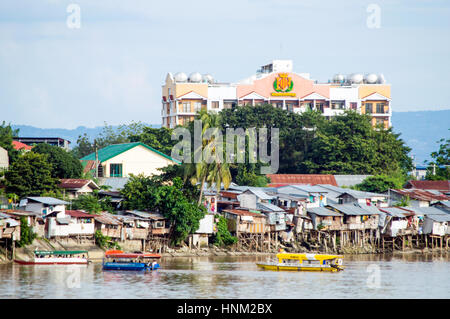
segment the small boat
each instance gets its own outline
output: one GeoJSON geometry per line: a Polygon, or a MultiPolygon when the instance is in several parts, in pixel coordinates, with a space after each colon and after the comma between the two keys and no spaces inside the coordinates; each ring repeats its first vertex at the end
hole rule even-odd
{"type": "Polygon", "coordinates": [[[31,260],[27,261],[15,259],[15,262],[26,265],[47,265],[62,264],[66,265],[79,264],[88,264],[88,251],[83,250],[65,251],[49,251],[35,250],[33,258],[31,260]]]}
{"type": "Polygon", "coordinates": [[[103,270],[155,270],[161,267],[156,260],[161,259],[161,255],[149,253],[126,253],[122,251],[118,250],[112,250],[105,252],[105,257],[103,260],[103,270]]]}
{"type": "Polygon", "coordinates": [[[343,260],[343,256],[339,255],[310,254],[290,253],[278,253],[275,259],[264,263],[256,263],[258,267],[268,270],[276,270],[299,271],[322,271],[335,272],[344,270],[344,266],[342,266],[343,260]]]}

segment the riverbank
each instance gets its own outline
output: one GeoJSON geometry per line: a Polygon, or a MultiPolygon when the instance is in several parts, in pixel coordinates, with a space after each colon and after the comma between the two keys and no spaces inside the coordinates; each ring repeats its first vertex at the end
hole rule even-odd
{"type": "MultiPolygon", "coordinates": [[[[77,241],[69,238],[60,240],[35,239],[32,245],[21,248],[16,248],[15,253],[15,259],[22,260],[30,260],[33,256],[33,250],[88,250],[89,259],[95,262],[103,259],[105,250],[100,248],[91,241],[77,241]]],[[[166,247],[163,252],[159,252],[162,257],[205,257],[228,256],[272,256],[278,252],[275,248],[268,251],[259,251],[239,250],[233,247],[229,248],[220,248],[215,246],[192,249],[186,246],[175,248],[170,248],[166,247]]],[[[299,253],[317,253],[351,255],[357,255],[372,254],[381,255],[387,254],[372,247],[365,246],[363,247],[345,247],[337,251],[333,251],[320,249],[313,249],[309,250],[304,247],[287,247],[280,244],[280,248],[286,252],[299,253]]],[[[403,250],[396,250],[388,253],[401,254],[425,254],[437,252],[450,253],[450,249],[430,248],[416,249],[418,248],[407,248],[403,250]]],[[[0,254],[0,264],[10,263],[14,260],[8,260],[4,255],[0,254]]]]}

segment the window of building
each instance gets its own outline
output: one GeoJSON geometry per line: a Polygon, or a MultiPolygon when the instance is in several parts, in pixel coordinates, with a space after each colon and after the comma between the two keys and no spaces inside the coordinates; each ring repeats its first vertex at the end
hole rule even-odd
{"type": "Polygon", "coordinates": [[[218,109],[219,107],[219,101],[212,101],[211,103],[211,107],[214,109],[218,109]]]}
{"type": "Polygon", "coordinates": [[[183,112],[186,113],[191,112],[191,106],[190,102],[183,102],[183,112]]]}
{"type": "Polygon", "coordinates": [[[324,111],[324,103],[320,102],[316,103],[316,109],[320,111],[322,114],[324,111]]]}
{"type": "Polygon", "coordinates": [[[110,164],[110,177],[122,177],[122,164],[110,164]]]}
{"type": "Polygon", "coordinates": [[[202,106],[201,102],[194,102],[194,112],[199,112],[201,110],[201,106],[202,106]]]}
{"type": "Polygon", "coordinates": [[[367,114],[371,114],[372,112],[372,103],[366,103],[365,106],[365,113],[367,114]]]}
{"type": "Polygon", "coordinates": [[[384,119],[380,118],[377,118],[376,121],[376,125],[384,125],[384,119]]]}
{"type": "Polygon", "coordinates": [[[377,103],[376,106],[376,113],[380,114],[384,113],[384,104],[382,103],[377,103]]]}
{"type": "Polygon", "coordinates": [[[331,104],[331,108],[334,109],[345,109],[345,101],[332,101],[331,104]]]}
{"type": "Polygon", "coordinates": [[[357,103],[356,102],[352,102],[350,103],[350,107],[352,110],[356,110],[357,108],[357,103]]]}

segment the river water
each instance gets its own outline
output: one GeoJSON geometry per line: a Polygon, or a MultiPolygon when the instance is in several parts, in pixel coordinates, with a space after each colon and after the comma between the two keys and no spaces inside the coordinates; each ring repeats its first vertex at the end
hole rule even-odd
{"type": "Polygon", "coordinates": [[[345,256],[344,263],[346,270],[336,273],[308,272],[282,272],[268,271],[257,268],[254,262],[267,260],[264,256],[220,257],[174,257],[161,260],[161,269],[151,272],[103,271],[101,263],[92,263],[84,266],[44,265],[39,266],[12,264],[0,265],[0,298],[70,298],[168,298],[172,299],[219,298],[233,299],[304,298],[450,298],[450,258],[448,254],[405,254],[396,256],[376,255],[345,256]]]}

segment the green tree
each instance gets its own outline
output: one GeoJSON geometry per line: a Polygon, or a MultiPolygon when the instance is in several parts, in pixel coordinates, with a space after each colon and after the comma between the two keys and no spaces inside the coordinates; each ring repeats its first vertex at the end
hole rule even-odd
{"type": "Polygon", "coordinates": [[[431,153],[431,156],[433,159],[428,168],[427,171],[426,179],[431,180],[450,180],[450,139],[442,139],[437,142],[441,143],[438,150],[431,153]]]}
{"type": "Polygon", "coordinates": [[[87,212],[92,214],[96,214],[103,211],[107,211],[112,212],[113,208],[110,199],[110,197],[100,198],[95,194],[86,194],[79,196],[71,202],[72,206],[72,209],[81,210],[87,211],[87,212]]]}
{"type": "Polygon", "coordinates": [[[399,137],[399,134],[394,134],[391,129],[387,129],[373,128],[368,116],[359,114],[354,111],[346,111],[343,115],[334,117],[319,127],[311,144],[311,148],[308,158],[305,164],[308,173],[335,174],[392,174],[401,170],[405,173],[411,169],[411,159],[408,155],[410,150],[399,137]]]}
{"type": "Polygon", "coordinates": [[[171,231],[170,236],[173,243],[177,245],[186,239],[187,235],[196,231],[199,227],[199,222],[204,216],[206,212],[205,208],[198,205],[193,199],[188,197],[183,190],[185,185],[180,177],[174,177],[172,181],[168,182],[162,183],[159,177],[148,177],[140,175],[138,176],[131,176],[129,180],[121,192],[124,198],[124,207],[128,209],[133,209],[159,212],[167,218],[171,225],[171,231]]]}
{"type": "Polygon", "coordinates": [[[176,143],[176,141],[171,139],[172,130],[164,127],[158,128],[154,128],[147,126],[142,128],[142,133],[137,135],[130,135],[129,137],[131,142],[141,142],[165,154],[170,155],[173,147],[176,143]]]}
{"type": "Polygon", "coordinates": [[[36,153],[48,155],[48,160],[52,165],[53,169],[52,172],[52,176],[56,178],[81,178],[83,172],[83,168],[81,163],[72,153],[68,152],[61,148],[57,146],[53,146],[45,143],[41,143],[33,147],[32,151],[36,153]]]}
{"type": "Polygon", "coordinates": [[[355,188],[358,190],[370,192],[381,193],[386,192],[390,189],[401,189],[403,186],[406,180],[405,178],[398,174],[395,176],[379,175],[371,176],[367,177],[362,183],[358,184],[355,188]]]}
{"type": "Polygon", "coordinates": [[[74,147],[71,151],[73,155],[74,156],[79,159],[90,154],[94,152],[95,150],[93,143],[90,141],[89,137],[85,132],[83,135],[79,135],[78,139],[77,140],[77,146],[74,147]]]}
{"type": "Polygon", "coordinates": [[[31,152],[27,152],[22,155],[13,163],[5,174],[5,180],[6,192],[16,194],[21,198],[32,195],[39,196],[46,192],[57,191],[57,187],[58,179],[52,177],[52,166],[48,161],[48,155],[31,152]]]}
{"type": "Polygon", "coordinates": [[[3,147],[8,153],[10,165],[11,164],[18,158],[20,152],[14,149],[13,144],[12,146],[13,138],[14,137],[18,136],[19,130],[13,130],[10,124],[6,125],[5,121],[4,120],[0,126],[0,147],[3,147]]]}

